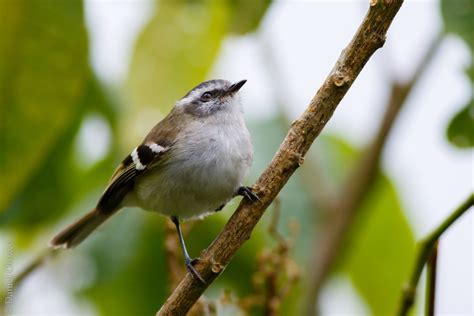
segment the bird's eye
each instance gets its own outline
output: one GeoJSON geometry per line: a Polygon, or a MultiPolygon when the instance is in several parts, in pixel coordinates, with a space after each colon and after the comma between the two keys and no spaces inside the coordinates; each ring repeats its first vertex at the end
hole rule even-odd
{"type": "Polygon", "coordinates": [[[206,102],[210,101],[212,97],[212,94],[210,92],[206,92],[202,94],[200,99],[202,100],[200,101],[206,102]]]}

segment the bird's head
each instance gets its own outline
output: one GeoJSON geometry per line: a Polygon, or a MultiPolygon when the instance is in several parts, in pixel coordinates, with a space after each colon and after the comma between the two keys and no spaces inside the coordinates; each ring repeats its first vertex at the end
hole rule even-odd
{"type": "Polygon", "coordinates": [[[242,80],[235,83],[225,80],[210,80],[201,83],[188,92],[187,94],[176,103],[176,107],[182,107],[186,113],[198,116],[208,116],[220,110],[232,108],[237,106],[238,100],[237,96],[240,89],[246,82],[246,80],[242,80]]]}

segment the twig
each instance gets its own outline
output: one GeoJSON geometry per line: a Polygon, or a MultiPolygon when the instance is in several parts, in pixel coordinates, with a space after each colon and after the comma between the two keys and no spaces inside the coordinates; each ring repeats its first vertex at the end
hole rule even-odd
{"type": "Polygon", "coordinates": [[[474,205],[474,193],[472,193],[458,208],[435,229],[426,237],[419,242],[417,255],[415,263],[409,283],[404,287],[399,307],[398,315],[406,315],[414,303],[418,281],[420,277],[424,266],[427,261],[429,256],[432,251],[433,247],[443,233],[461,216],[472,206],[474,205]]]}
{"type": "Polygon", "coordinates": [[[386,106],[386,110],[375,137],[371,144],[364,153],[345,182],[340,192],[336,197],[333,203],[329,203],[330,209],[324,214],[333,214],[325,225],[325,229],[321,236],[323,241],[318,241],[320,237],[313,244],[321,246],[320,252],[315,252],[310,264],[312,274],[309,278],[310,281],[306,306],[306,315],[312,315],[316,314],[315,305],[321,288],[329,274],[334,263],[341,250],[343,242],[356,215],[365,197],[374,183],[378,172],[383,149],[396,119],[408,96],[414,87],[418,79],[427,68],[441,42],[442,36],[438,35],[433,41],[411,78],[406,83],[393,82],[391,92],[386,106]]]}
{"type": "MultiPolygon", "coordinates": [[[[21,284],[32,272],[37,270],[41,266],[42,266],[45,261],[55,256],[57,252],[51,248],[49,248],[39,254],[13,278],[11,286],[14,292],[21,284]]],[[[0,301],[4,304],[7,294],[7,293],[0,293],[0,301]]],[[[1,309],[5,307],[4,305],[0,310],[0,315],[5,311],[1,309]]]]}
{"type": "Polygon", "coordinates": [[[437,240],[434,245],[431,253],[428,259],[427,266],[426,292],[425,307],[425,316],[434,316],[435,309],[436,287],[437,262],[439,244],[439,240],[437,240]]]}
{"type": "Polygon", "coordinates": [[[44,262],[50,258],[54,257],[58,252],[51,248],[48,248],[35,257],[35,259],[30,262],[19,274],[14,277],[12,284],[13,284],[13,288],[16,289],[24,280],[27,277],[34,271],[41,266],[44,262]]]}
{"type": "Polygon", "coordinates": [[[196,268],[207,283],[201,283],[188,273],[157,313],[157,315],[185,315],[191,307],[207,288],[224,269],[244,242],[249,239],[252,231],[267,208],[294,172],[303,162],[303,158],[313,142],[331,117],[337,106],[373,53],[384,44],[386,33],[392,21],[402,4],[402,0],[380,1],[371,1],[371,7],[354,37],[346,49],[344,49],[335,66],[301,117],[293,122],[285,139],[270,164],[257,181],[253,188],[260,198],[260,202],[253,203],[243,200],[222,231],[213,242],[202,254],[196,268]]]}

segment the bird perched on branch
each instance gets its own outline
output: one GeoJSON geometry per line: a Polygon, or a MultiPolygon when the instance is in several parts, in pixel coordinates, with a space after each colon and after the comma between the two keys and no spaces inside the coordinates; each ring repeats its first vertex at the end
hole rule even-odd
{"type": "Polygon", "coordinates": [[[150,131],[142,143],[125,158],[113,174],[109,183],[94,209],[56,235],[49,244],[54,247],[73,248],[79,244],[104,222],[123,207],[134,206],[147,210],[157,212],[170,217],[176,227],[183,252],[187,269],[199,280],[205,282],[193,266],[193,261],[188,254],[180,227],[180,220],[200,217],[222,209],[235,195],[241,195],[253,201],[259,200],[249,187],[242,186],[242,182],[252,163],[253,151],[249,133],[244,122],[243,113],[238,92],[247,80],[234,83],[224,80],[211,80],[199,84],[178,101],[169,114],[150,131]]]}

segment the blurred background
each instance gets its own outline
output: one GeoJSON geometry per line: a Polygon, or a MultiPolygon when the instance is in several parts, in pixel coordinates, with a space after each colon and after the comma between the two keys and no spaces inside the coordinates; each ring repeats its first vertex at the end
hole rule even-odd
{"type": "MultiPolygon", "coordinates": [[[[7,311],[15,315],[154,315],[183,273],[180,253],[173,252],[176,235],[165,218],[130,208],[118,214],[79,248],[54,255],[43,255],[48,241],[58,230],[94,206],[116,165],[172,107],[173,103],[199,82],[208,79],[249,80],[243,90],[243,105],[257,155],[246,184],[251,185],[271,160],[292,121],[302,113],[359,26],[367,10],[369,1],[256,1],[234,0],[217,1],[85,0],[1,0],[0,5],[0,138],[1,142],[0,251],[1,286],[4,293],[8,293],[12,279],[27,267],[32,268],[15,288],[7,311]],[[39,257],[39,265],[30,264],[39,257]]],[[[295,173],[221,277],[207,291],[201,304],[217,315],[303,315],[318,310],[321,315],[392,315],[396,309],[402,285],[407,280],[415,256],[415,242],[430,232],[473,190],[474,124],[472,41],[473,4],[470,0],[434,1],[406,1],[389,29],[386,45],[372,57],[309,152],[304,165],[295,173]],[[335,240],[331,238],[342,206],[350,217],[335,240]],[[348,194],[353,187],[360,189],[359,197],[348,194]]],[[[442,315],[472,315],[474,306],[473,241],[473,213],[466,213],[440,240],[436,310],[442,315]]],[[[237,199],[218,214],[198,222],[184,224],[191,256],[196,256],[214,239],[238,204],[237,199]]],[[[424,278],[420,281],[416,313],[423,313],[424,278]]]]}

